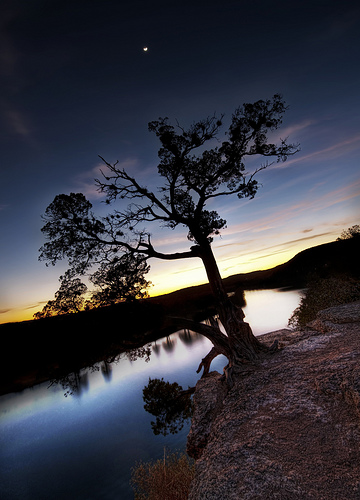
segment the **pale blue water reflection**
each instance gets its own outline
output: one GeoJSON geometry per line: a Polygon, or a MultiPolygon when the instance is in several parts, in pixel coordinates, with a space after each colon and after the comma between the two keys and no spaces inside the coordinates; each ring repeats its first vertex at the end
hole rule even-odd
{"type": "MultiPolygon", "coordinates": [[[[182,431],[174,436],[153,436],[150,426],[151,416],[143,410],[142,390],[150,378],[163,377],[171,382],[176,381],[185,388],[194,385],[198,377],[196,370],[201,359],[209,351],[211,344],[206,338],[193,334],[190,338],[178,333],[156,342],[149,363],[142,360],[134,362],[124,359],[112,367],[110,374],[99,372],[90,373],[80,395],[65,398],[63,389],[56,385],[47,390],[47,383],[30,390],[0,398],[0,499],[5,500],[61,499],[94,500],[132,499],[133,495],[129,485],[130,471],[136,461],[162,457],[164,445],[171,449],[184,449],[190,425],[185,425],[182,431]]],[[[287,320],[299,301],[299,292],[258,291],[246,293],[247,305],[244,311],[256,335],[286,327],[287,320]]],[[[226,362],[225,358],[219,357],[212,363],[212,368],[221,371],[226,362]]]]}
{"type": "Polygon", "coordinates": [[[247,291],[245,296],[247,304],[244,310],[245,316],[245,320],[251,325],[254,335],[259,335],[284,328],[288,328],[287,323],[293,311],[298,307],[300,299],[300,293],[297,289],[291,291],[283,289],[277,290],[265,290],[247,291]]]}

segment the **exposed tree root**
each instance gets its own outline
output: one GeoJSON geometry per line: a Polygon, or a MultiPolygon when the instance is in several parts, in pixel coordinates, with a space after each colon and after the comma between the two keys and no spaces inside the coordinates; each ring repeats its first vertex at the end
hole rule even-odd
{"type": "Polygon", "coordinates": [[[220,379],[226,381],[228,386],[232,387],[234,383],[233,378],[234,368],[252,365],[258,365],[264,355],[275,353],[278,347],[278,342],[276,341],[269,347],[259,341],[253,334],[249,324],[242,321],[242,318],[237,320],[236,329],[232,327],[232,337],[222,333],[215,318],[211,318],[208,325],[183,318],[171,318],[171,323],[179,328],[185,328],[196,332],[206,337],[213,343],[213,347],[209,352],[201,361],[196,372],[200,373],[203,368],[202,378],[209,374],[211,362],[221,353],[227,358],[229,362],[224,368],[224,374],[220,379]]]}

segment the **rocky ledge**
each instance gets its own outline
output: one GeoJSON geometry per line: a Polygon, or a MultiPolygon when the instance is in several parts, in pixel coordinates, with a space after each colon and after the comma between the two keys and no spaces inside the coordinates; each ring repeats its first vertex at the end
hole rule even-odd
{"type": "Polygon", "coordinates": [[[280,344],[280,350],[255,367],[250,367],[236,374],[235,385],[229,392],[219,380],[220,375],[215,371],[197,383],[194,399],[194,414],[187,444],[188,454],[196,459],[196,475],[191,487],[190,500],[217,500],[221,499],[252,500],[258,499],[345,500],[360,500],[360,302],[323,310],[307,330],[300,332],[282,330],[262,336],[263,341],[270,344],[277,338],[280,344]]]}

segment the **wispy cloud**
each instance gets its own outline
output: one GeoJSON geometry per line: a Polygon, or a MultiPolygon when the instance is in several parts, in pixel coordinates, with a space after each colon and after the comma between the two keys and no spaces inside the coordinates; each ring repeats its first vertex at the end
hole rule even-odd
{"type": "MultiPolygon", "coordinates": [[[[360,180],[353,183],[339,188],[335,190],[329,192],[317,198],[315,197],[309,204],[309,200],[306,206],[310,206],[313,211],[317,211],[325,209],[343,202],[345,202],[357,197],[360,196],[360,180]]],[[[306,210],[306,207],[302,208],[306,210]]]]}
{"type": "MultiPolygon", "coordinates": [[[[86,196],[91,199],[99,199],[105,197],[104,193],[101,193],[98,189],[95,183],[95,179],[103,179],[103,172],[106,176],[109,171],[107,167],[104,163],[99,161],[99,163],[94,167],[75,176],[73,183],[76,185],[76,189],[83,193],[86,196]]],[[[117,164],[117,168],[122,169],[129,170],[135,167],[138,163],[137,159],[133,158],[129,158],[117,164]]]]}
{"type": "Polygon", "coordinates": [[[90,170],[81,173],[76,176],[74,180],[74,184],[76,185],[76,190],[80,191],[87,197],[91,199],[97,198],[96,199],[104,197],[104,194],[99,192],[95,184],[95,178],[101,178],[102,176],[101,171],[102,165],[98,164],[90,170]]]}
{"type": "Polygon", "coordinates": [[[157,247],[172,246],[176,245],[179,250],[179,244],[183,244],[187,242],[186,233],[187,235],[186,231],[183,235],[180,235],[174,234],[163,238],[159,237],[159,233],[158,231],[156,235],[153,239],[153,242],[157,247]]]}
{"type": "Polygon", "coordinates": [[[252,234],[280,227],[305,212],[309,214],[323,210],[360,196],[360,179],[359,181],[343,186],[328,192],[322,195],[318,195],[308,196],[291,205],[282,205],[270,213],[264,211],[265,215],[258,212],[256,219],[247,221],[240,224],[234,224],[222,232],[226,237],[243,233],[252,234]]]}
{"type": "Polygon", "coordinates": [[[288,248],[281,248],[283,249],[273,250],[267,254],[261,254],[257,256],[250,256],[252,257],[248,258],[248,262],[255,262],[259,260],[263,260],[269,257],[273,257],[276,255],[282,254],[288,252],[288,248]]]}
{"type": "Polygon", "coordinates": [[[5,314],[11,311],[13,309],[9,308],[7,309],[0,309],[0,314],[5,314]]]}
{"type": "Polygon", "coordinates": [[[30,305],[26,307],[24,307],[24,310],[30,310],[36,308],[42,307],[48,302],[46,301],[40,301],[36,303],[37,304],[30,305]]]}
{"type": "MultiPolygon", "coordinates": [[[[292,247],[301,243],[312,240],[320,238],[326,236],[331,236],[333,232],[329,231],[321,233],[317,233],[310,236],[306,236],[290,240],[286,240],[280,243],[275,244],[270,246],[257,248],[256,247],[252,248],[251,253],[252,257],[255,254],[261,254],[258,256],[248,258],[249,261],[257,260],[280,253],[286,252],[292,247]],[[271,252],[267,254],[263,252],[271,252]]],[[[237,256],[246,255],[250,254],[248,248],[242,253],[238,253],[237,256]]],[[[231,259],[235,257],[231,256],[227,258],[231,259]]],[[[221,246],[217,248],[222,248],[221,246]]]]}
{"type": "MultiPolygon", "coordinates": [[[[282,245],[287,247],[292,246],[295,244],[301,243],[305,241],[308,241],[320,238],[321,237],[327,236],[331,236],[333,232],[329,231],[326,231],[328,232],[319,233],[309,236],[298,238],[291,240],[285,241],[282,245]]],[[[265,249],[265,250],[269,250],[275,246],[273,246],[265,249]]]]}
{"type": "Polygon", "coordinates": [[[31,132],[27,119],[22,112],[14,109],[8,109],[5,113],[9,130],[16,134],[21,136],[26,137],[30,136],[31,132]]]}
{"type": "Polygon", "coordinates": [[[289,137],[290,141],[291,141],[292,136],[296,135],[297,133],[314,125],[319,122],[313,119],[307,119],[300,122],[281,129],[281,137],[286,138],[284,137],[289,137]]]}
{"type": "Polygon", "coordinates": [[[351,152],[355,151],[360,148],[360,134],[358,134],[346,140],[338,142],[326,148],[321,149],[302,156],[301,153],[292,158],[284,163],[275,163],[269,168],[272,169],[287,168],[287,167],[296,163],[302,163],[311,161],[318,160],[324,161],[329,159],[333,159],[351,152]]]}

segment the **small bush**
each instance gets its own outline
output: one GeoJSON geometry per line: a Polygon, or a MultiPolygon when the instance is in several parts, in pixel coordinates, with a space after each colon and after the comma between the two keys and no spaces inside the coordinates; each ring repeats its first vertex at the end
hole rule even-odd
{"type": "Polygon", "coordinates": [[[185,453],[179,454],[176,453],[170,454],[164,454],[164,458],[153,462],[140,462],[132,471],[131,485],[133,486],[135,500],[186,500],[189,494],[190,484],[194,476],[194,463],[185,453]]]}
{"type": "Polygon", "coordinates": [[[303,328],[308,323],[315,319],[318,311],[334,306],[360,300],[360,283],[352,278],[344,276],[336,276],[327,278],[314,278],[309,282],[308,287],[304,295],[301,299],[300,304],[295,310],[289,320],[288,325],[292,328],[303,328]]]}

